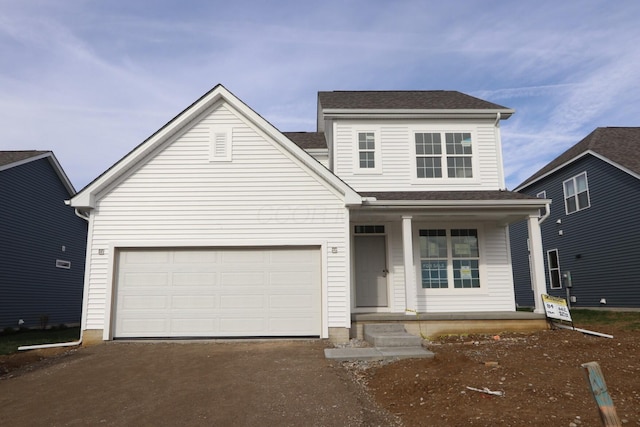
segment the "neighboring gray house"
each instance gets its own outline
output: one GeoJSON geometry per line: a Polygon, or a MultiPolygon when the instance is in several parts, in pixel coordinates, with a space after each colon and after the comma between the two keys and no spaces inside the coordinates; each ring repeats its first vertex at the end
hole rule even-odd
{"type": "MultiPolygon", "coordinates": [[[[640,258],[640,127],[604,127],[597,129],[518,186],[515,191],[552,200],[549,214],[541,225],[549,294],[569,299],[574,307],[640,307],[640,276],[637,271],[640,258]],[[566,275],[571,277],[571,288],[566,286],[566,275]]],[[[510,234],[516,301],[519,306],[534,306],[534,297],[530,284],[526,230],[525,223],[512,224],[510,234]]]]}
{"type": "Polygon", "coordinates": [[[0,330],[9,327],[18,327],[20,319],[22,327],[37,327],[45,324],[52,325],[80,323],[81,314],[87,226],[87,222],[76,215],[73,208],[65,205],[65,201],[75,195],[75,190],[51,151],[0,151],[0,243],[0,330]]]}
{"type": "Polygon", "coordinates": [[[511,109],[454,91],[409,91],[319,92],[317,133],[282,133],[220,84],[165,125],[72,198],[71,205],[89,214],[88,257],[82,325],[84,343],[121,338],[184,337],[316,336],[344,342],[356,334],[358,315],[376,319],[417,320],[416,312],[481,321],[500,312],[503,320],[516,314],[508,241],[508,224],[526,218],[534,243],[532,262],[539,272],[538,293],[545,293],[542,249],[537,214],[549,202],[504,190],[500,122],[512,116],[511,109]]]}

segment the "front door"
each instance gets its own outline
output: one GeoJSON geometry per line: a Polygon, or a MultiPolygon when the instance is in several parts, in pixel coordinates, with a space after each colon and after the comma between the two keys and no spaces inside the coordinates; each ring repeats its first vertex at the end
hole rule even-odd
{"type": "Polygon", "coordinates": [[[388,307],[388,302],[386,252],[386,243],[384,235],[356,235],[354,239],[355,263],[356,291],[356,307],[388,307]]]}

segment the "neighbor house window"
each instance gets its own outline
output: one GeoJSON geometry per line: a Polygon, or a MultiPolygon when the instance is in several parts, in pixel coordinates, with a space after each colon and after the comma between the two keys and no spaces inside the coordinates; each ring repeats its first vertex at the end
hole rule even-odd
{"type": "Polygon", "coordinates": [[[569,214],[588,208],[590,205],[587,177],[586,171],[563,182],[566,213],[569,214]]]}
{"type": "Polygon", "coordinates": [[[547,250],[548,272],[549,272],[550,286],[551,289],[561,289],[561,275],[559,263],[559,257],[557,249],[553,249],[548,251],[547,250]]]}
{"type": "Polygon", "coordinates": [[[450,288],[459,289],[480,287],[479,258],[478,233],[476,229],[425,229],[419,231],[419,235],[421,270],[422,288],[450,288]]]}
{"type": "Polygon", "coordinates": [[[470,133],[460,132],[447,132],[443,133],[437,132],[435,133],[415,133],[416,171],[418,178],[443,178],[444,174],[442,169],[446,169],[446,178],[473,178],[473,174],[472,141],[470,133]]]}
{"type": "Polygon", "coordinates": [[[362,169],[372,169],[376,168],[376,164],[375,153],[376,149],[375,132],[359,132],[358,135],[358,144],[359,166],[362,169]]]}

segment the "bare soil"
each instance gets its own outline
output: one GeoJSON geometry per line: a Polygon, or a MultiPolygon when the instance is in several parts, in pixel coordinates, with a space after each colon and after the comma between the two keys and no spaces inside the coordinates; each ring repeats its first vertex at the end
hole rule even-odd
{"type": "Polygon", "coordinates": [[[565,330],[552,330],[529,334],[505,334],[498,336],[448,336],[431,342],[426,346],[436,353],[435,359],[406,360],[391,362],[336,363],[323,359],[322,349],[329,344],[322,341],[273,341],[258,343],[116,343],[84,348],[40,350],[0,357],[0,425],[258,425],[389,426],[393,425],[442,426],[601,426],[601,421],[581,364],[597,360],[602,368],[609,392],[624,426],[640,425],[640,333],[611,326],[594,326],[592,330],[614,335],[613,340],[565,330]],[[466,387],[503,392],[503,397],[471,390],[466,387]]]}
{"type": "Polygon", "coordinates": [[[613,340],[568,330],[551,330],[530,334],[509,334],[497,336],[465,336],[445,337],[427,345],[437,355],[431,360],[407,360],[384,364],[370,364],[358,363],[347,365],[357,381],[365,386],[379,404],[402,419],[404,425],[489,426],[602,426],[600,415],[581,364],[594,361],[599,363],[619,417],[624,425],[640,425],[640,333],[627,331],[612,327],[597,326],[597,331],[614,335],[613,340]],[[503,397],[467,389],[467,387],[503,392],[503,397]]]}

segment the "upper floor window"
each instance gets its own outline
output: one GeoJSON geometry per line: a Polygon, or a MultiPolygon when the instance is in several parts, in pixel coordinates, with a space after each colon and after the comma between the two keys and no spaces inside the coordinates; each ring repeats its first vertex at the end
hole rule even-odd
{"type": "Polygon", "coordinates": [[[589,193],[588,188],[587,176],[586,171],[563,182],[566,213],[570,214],[590,207],[589,193]]]}
{"type": "Polygon", "coordinates": [[[473,173],[472,142],[470,133],[462,132],[448,132],[442,133],[439,132],[435,133],[415,133],[416,167],[418,178],[443,178],[443,169],[446,169],[446,178],[473,178],[473,173]]]}
{"type": "Polygon", "coordinates": [[[377,173],[381,171],[380,164],[381,164],[380,155],[380,143],[377,131],[362,131],[357,133],[356,167],[359,172],[366,172],[377,173]]]}

